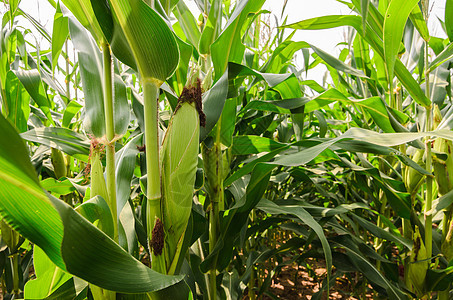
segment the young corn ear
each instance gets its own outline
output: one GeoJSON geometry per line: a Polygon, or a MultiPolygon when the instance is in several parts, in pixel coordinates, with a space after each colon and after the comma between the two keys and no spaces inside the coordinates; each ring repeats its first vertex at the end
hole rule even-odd
{"type": "Polygon", "coordinates": [[[62,177],[66,177],[67,174],[66,165],[65,159],[63,154],[60,150],[53,148],[51,148],[51,161],[54,168],[54,172],[57,179],[59,179],[62,177]]]}
{"type": "MultiPolygon", "coordinates": [[[[91,152],[91,182],[90,197],[100,196],[106,201],[108,201],[108,194],[102,165],[101,160],[101,148],[99,144],[93,142],[91,152]]],[[[116,293],[111,291],[106,290],[94,285],[90,284],[91,291],[95,300],[108,300],[116,298],[116,293]]],[[[113,232],[110,233],[103,228],[102,222],[97,223],[97,227],[107,234],[112,238],[114,234],[113,232]]]]}
{"type": "Polygon", "coordinates": [[[96,196],[101,196],[106,201],[108,201],[108,194],[102,165],[99,150],[93,150],[91,156],[91,182],[90,197],[92,198],[96,196]]]}
{"type": "Polygon", "coordinates": [[[445,228],[444,230],[448,230],[448,232],[446,236],[444,241],[442,242],[441,249],[442,253],[448,261],[451,261],[453,258],[453,221],[452,223],[450,219],[449,225],[450,224],[449,228],[445,228]]]}
{"type": "MultiPolygon", "coordinates": [[[[433,151],[447,154],[447,158],[444,160],[433,154],[433,164],[434,174],[436,181],[438,191],[441,196],[449,192],[453,187],[453,157],[452,153],[453,149],[453,145],[451,141],[440,138],[436,138],[433,144],[433,151]]],[[[435,105],[433,111],[433,120],[434,126],[438,126],[442,120],[442,116],[440,111],[437,105],[435,105]]]]}
{"type": "MultiPolygon", "coordinates": [[[[405,179],[404,181],[406,186],[407,191],[411,194],[412,197],[414,197],[423,181],[424,181],[424,175],[420,173],[412,167],[406,166],[404,175],[405,179]]],[[[419,149],[418,148],[412,158],[417,164],[423,167],[424,167],[423,157],[424,151],[425,150],[419,149]]]]}
{"type": "MultiPolygon", "coordinates": [[[[194,187],[198,162],[199,142],[200,120],[204,120],[201,110],[201,90],[200,83],[198,80],[196,87],[184,88],[174,113],[171,119],[165,135],[160,155],[161,161],[162,195],[162,218],[164,245],[163,243],[165,258],[166,270],[168,274],[173,274],[177,272],[179,257],[183,252],[182,250],[185,232],[191,212],[194,187]]],[[[151,241],[152,245],[154,249],[154,241],[151,241]]],[[[153,255],[158,255],[155,250],[153,255]]],[[[160,231],[159,235],[163,235],[160,231]]]]}
{"type": "Polygon", "coordinates": [[[453,158],[452,154],[453,145],[451,141],[440,138],[436,138],[433,148],[435,151],[447,154],[446,160],[443,160],[438,157],[434,155],[433,160],[434,176],[435,176],[439,194],[443,195],[449,192],[453,187],[453,158]]]}
{"type": "Polygon", "coordinates": [[[414,245],[410,256],[409,271],[408,273],[413,286],[416,292],[419,296],[423,295],[426,275],[429,265],[429,261],[427,260],[427,256],[426,249],[422,240],[418,226],[416,225],[414,235],[414,245]]]}

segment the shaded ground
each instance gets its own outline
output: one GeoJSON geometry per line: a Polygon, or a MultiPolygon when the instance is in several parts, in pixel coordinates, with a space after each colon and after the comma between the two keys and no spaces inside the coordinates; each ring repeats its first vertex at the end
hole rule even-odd
{"type": "MultiPolygon", "coordinates": [[[[312,267],[312,271],[302,267],[297,268],[296,264],[284,267],[283,266],[281,273],[275,276],[269,290],[269,295],[264,295],[258,298],[261,300],[271,300],[275,298],[289,300],[299,300],[312,299],[312,295],[319,291],[320,287],[320,282],[325,275],[326,271],[325,265],[323,261],[320,262],[312,260],[308,262],[312,267]]],[[[359,298],[352,296],[354,294],[354,284],[344,277],[336,279],[335,286],[331,288],[329,299],[359,299],[359,298]]],[[[372,299],[372,295],[368,293],[362,297],[360,299],[372,299]]],[[[243,300],[250,298],[248,296],[244,296],[243,300]]],[[[322,299],[328,299],[325,295],[322,299]]],[[[247,289],[244,294],[247,295],[247,289]]]]}

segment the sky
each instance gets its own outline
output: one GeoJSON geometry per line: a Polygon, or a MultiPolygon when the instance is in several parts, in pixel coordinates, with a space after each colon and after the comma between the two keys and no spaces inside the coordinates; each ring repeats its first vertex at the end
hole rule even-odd
{"type": "MultiPolygon", "coordinates": [[[[351,10],[345,5],[335,0],[288,0],[284,14],[287,18],[287,24],[293,23],[315,17],[327,15],[352,14],[351,10]]],[[[292,40],[297,41],[304,41],[314,45],[335,56],[342,50],[338,45],[346,40],[347,27],[339,27],[339,28],[319,30],[298,30],[292,40]]],[[[54,8],[45,0],[22,0],[20,6],[23,10],[36,18],[48,29],[50,34],[52,31],[54,8]]],[[[437,18],[444,19],[445,4],[446,0],[430,0],[431,9],[429,29],[432,36],[446,37],[441,28],[437,18]]],[[[270,10],[271,15],[270,20],[274,21],[276,16],[280,25],[283,22],[280,18],[282,6],[285,0],[267,0],[262,9],[270,10]]],[[[320,65],[308,74],[311,78],[321,82],[326,68],[322,65],[320,65]]],[[[186,0],[186,3],[194,13],[196,18],[199,12],[194,1],[195,0],[186,0]]],[[[296,52],[296,63],[299,67],[303,67],[302,55],[296,52]]],[[[43,48],[49,47],[43,38],[37,38],[43,48]]],[[[5,11],[4,7],[0,7],[0,13],[5,11]]],[[[271,24],[275,27],[275,23],[271,24]]]]}

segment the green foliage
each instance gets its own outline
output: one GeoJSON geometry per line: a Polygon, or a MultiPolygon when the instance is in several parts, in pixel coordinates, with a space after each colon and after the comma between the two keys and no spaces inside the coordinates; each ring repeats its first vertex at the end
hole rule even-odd
{"type": "Polygon", "coordinates": [[[427,2],[354,0],[344,4],[357,14],[318,17],[289,24],[277,23],[271,35],[265,29],[274,27],[272,13],[261,9],[265,1],[195,1],[202,14],[189,11],[187,1],[65,0],[57,3],[49,1],[55,8],[52,35],[32,16],[20,11],[24,2],[8,1],[0,33],[0,130],[4,142],[0,146],[0,273],[4,298],[49,299],[243,299],[245,285],[250,299],[272,294],[271,282],[289,265],[310,271],[314,260],[325,266],[326,272],[316,277],[321,290],[312,297],[320,299],[335,290],[337,277],[348,283],[351,296],[395,299],[430,298],[447,299],[452,287],[453,204],[451,179],[453,110],[451,102],[452,34],[452,1],[446,0],[444,28],[448,39],[438,38],[427,27],[427,2]],[[350,26],[348,40],[339,46],[337,56],[305,41],[293,41],[295,30],[319,30],[350,26]],[[177,103],[177,99],[187,97],[187,86],[196,82],[202,87],[202,109],[207,118],[200,117],[195,104],[177,103]],[[320,64],[327,69],[324,82],[317,82],[310,77],[320,64]],[[22,25],[23,19],[30,21],[34,36],[22,25]],[[42,37],[49,42],[48,49],[35,42],[42,37]],[[303,64],[294,59],[301,51],[303,64]]]}

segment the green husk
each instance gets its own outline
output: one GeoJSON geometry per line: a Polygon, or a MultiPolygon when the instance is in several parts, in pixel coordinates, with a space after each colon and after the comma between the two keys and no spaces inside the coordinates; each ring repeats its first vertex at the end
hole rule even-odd
{"type": "Polygon", "coordinates": [[[162,194],[162,220],[164,231],[164,243],[165,267],[168,274],[173,274],[178,272],[178,263],[180,255],[186,253],[182,247],[185,233],[191,212],[194,187],[198,160],[200,123],[199,110],[201,106],[201,89],[198,82],[198,87],[189,88],[184,90],[179,101],[166,132],[160,154],[161,164],[162,194]]]}

